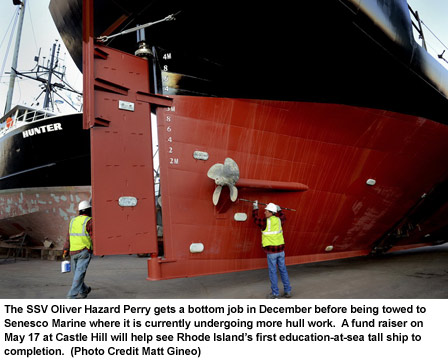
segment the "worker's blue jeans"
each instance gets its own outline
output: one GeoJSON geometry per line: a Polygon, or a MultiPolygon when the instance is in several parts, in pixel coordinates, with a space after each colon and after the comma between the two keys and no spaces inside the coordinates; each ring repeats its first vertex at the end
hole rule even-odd
{"type": "Polygon", "coordinates": [[[277,266],[280,273],[280,275],[283,285],[285,293],[291,293],[291,287],[285,263],[285,255],[284,251],[279,253],[268,253],[267,256],[269,275],[271,286],[272,294],[278,296],[279,294],[278,282],[277,271],[277,266]]]}
{"type": "Polygon", "coordinates": [[[72,256],[71,257],[71,268],[74,273],[74,275],[71,289],[70,290],[67,295],[67,298],[75,298],[79,294],[86,293],[88,289],[84,282],[85,275],[92,256],[90,252],[86,249],[81,252],[72,256]]]}

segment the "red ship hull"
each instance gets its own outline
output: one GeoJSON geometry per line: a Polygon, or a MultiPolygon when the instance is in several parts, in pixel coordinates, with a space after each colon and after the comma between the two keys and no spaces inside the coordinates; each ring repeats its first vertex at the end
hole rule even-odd
{"type": "MultiPolygon", "coordinates": [[[[326,104],[187,97],[175,97],[170,110],[158,109],[158,130],[161,168],[164,230],[163,241],[166,260],[149,260],[149,278],[168,278],[266,267],[265,256],[261,248],[261,234],[251,219],[252,206],[246,202],[231,202],[227,193],[223,193],[216,208],[211,201],[215,183],[205,176],[211,165],[223,162],[226,157],[234,159],[240,168],[240,177],[287,183],[296,182],[307,184],[310,190],[304,192],[261,189],[254,187],[239,187],[239,197],[267,203],[271,202],[296,210],[288,212],[284,231],[286,242],[287,264],[294,264],[370,254],[379,240],[427,193],[447,176],[446,168],[441,166],[448,151],[448,127],[422,118],[379,110],[340,105],[326,104]],[[201,243],[205,247],[202,253],[190,253],[191,243],[201,243]],[[196,150],[208,153],[208,161],[197,160],[192,156],[196,150]],[[234,213],[247,213],[247,221],[234,221],[234,213]],[[372,186],[366,184],[367,179],[374,179],[377,183],[372,186]]],[[[423,222],[414,232],[392,245],[400,248],[428,243],[427,233],[423,222]]]]}
{"type": "MultiPolygon", "coordinates": [[[[120,7],[107,7],[103,1],[83,0],[83,24],[84,126],[91,134],[92,192],[95,247],[96,254],[148,253],[152,257],[148,262],[148,278],[154,280],[254,269],[266,266],[260,231],[253,223],[251,201],[273,202],[289,209],[284,229],[287,264],[295,264],[364,255],[443,242],[448,238],[448,169],[442,165],[448,152],[446,114],[448,74],[412,40],[412,26],[406,1],[373,1],[342,1],[300,3],[300,13],[308,14],[297,27],[297,12],[286,2],[266,8],[250,2],[217,7],[209,2],[156,1],[140,12],[137,4],[125,4],[131,11],[122,17],[120,7]],[[170,14],[178,14],[177,20],[148,30],[152,52],[139,41],[139,50],[146,50],[147,60],[129,54],[132,46],[125,38],[114,37],[106,47],[96,41],[116,31],[129,14],[136,14],[133,20],[146,23],[170,14]],[[212,168],[223,168],[230,157],[239,169],[238,176],[223,181],[210,173],[212,168]],[[150,155],[152,136],[150,124],[156,114],[159,158],[155,167],[150,155]],[[160,165],[161,209],[153,184],[153,171],[160,165]]],[[[67,40],[80,35],[79,21],[72,21],[82,1],[71,0],[72,7],[66,8],[66,2],[53,1],[55,17],[67,40]]],[[[79,46],[70,51],[79,60],[79,46]]]]}

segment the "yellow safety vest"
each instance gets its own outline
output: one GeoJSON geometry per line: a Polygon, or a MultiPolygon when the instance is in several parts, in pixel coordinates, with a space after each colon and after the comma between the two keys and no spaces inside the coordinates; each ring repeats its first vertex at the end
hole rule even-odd
{"type": "Polygon", "coordinates": [[[76,217],[71,220],[69,228],[70,242],[70,251],[77,251],[81,250],[85,248],[92,249],[92,242],[90,237],[86,229],[87,222],[92,218],[84,215],[81,215],[76,217]]]}
{"type": "Polygon", "coordinates": [[[262,247],[271,246],[276,246],[284,244],[283,232],[282,229],[281,221],[277,216],[272,216],[267,218],[266,229],[262,233],[262,247]]]}

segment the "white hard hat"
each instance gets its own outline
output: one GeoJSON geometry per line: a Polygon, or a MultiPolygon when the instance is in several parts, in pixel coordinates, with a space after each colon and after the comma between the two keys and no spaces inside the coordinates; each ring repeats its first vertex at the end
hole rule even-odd
{"type": "Polygon", "coordinates": [[[89,201],[84,200],[80,202],[78,207],[78,211],[85,210],[89,208],[91,208],[91,204],[90,201],[89,201]]]}
{"type": "Polygon", "coordinates": [[[277,213],[277,205],[274,204],[274,203],[270,203],[266,206],[265,210],[267,210],[273,213],[277,213]]]}

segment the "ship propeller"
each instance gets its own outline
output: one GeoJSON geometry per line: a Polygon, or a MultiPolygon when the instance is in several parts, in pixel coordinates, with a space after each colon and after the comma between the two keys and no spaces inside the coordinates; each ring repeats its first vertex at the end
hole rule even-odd
{"type": "Polygon", "coordinates": [[[211,166],[207,173],[208,177],[214,180],[217,186],[213,194],[213,204],[217,205],[222,190],[222,186],[228,186],[230,191],[230,198],[232,202],[235,202],[238,196],[238,191],[235,185],[239,178],[239,169],[237,164],[234,160],[230,158],[225,158],[224,164],[218,163],[211,166]]]}

